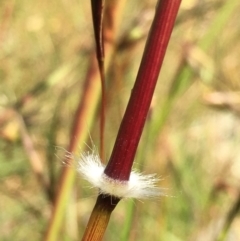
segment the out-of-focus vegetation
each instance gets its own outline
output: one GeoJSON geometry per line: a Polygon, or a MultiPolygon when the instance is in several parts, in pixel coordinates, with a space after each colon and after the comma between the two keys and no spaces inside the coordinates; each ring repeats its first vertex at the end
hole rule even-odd
{"type": "MultiPolygon", "coordinates": [[[[113,214],[104,240],[166,240],[170,241],[191,240],[240,240],[239,224],[240,190],[240,118],[240,45],[239,41],[240,31],[239,13],[240,5],[237,0],[230,1],[210,0],[201,1],[185,0],[182,4],[160,76],[149,116],[137,154],[136,167],[146,173],[156,173],[164,179],[158,184],[166,189],[167,196],[160,199],[147,201],[127,200],[121,202],[113,214]]],[[[53,202],[63,164],[64,148],[68,147],[70,131],[78,104],[84,91],[84,82],[87,71],[91,63],[94,44],[89,1],[18,1],[10,0],[1,3],[0,12],[0,129],[0,220],[1,240],[42,240],[49,224],[53,202]]],[[[157,1],[128,1],[124,9],[114,54],[107,74],[108,78],[107,87],[106,157],[109,157],[137,71],[156,2],[157,1]]],[[[72,195],[68,199],[64,221],[58,240],[80,240],[96,198],[97,190],[88,189],[88,184],[77,177],[72,195]]],[[[88,131],[95,145],[99,144],[99,115],[96,111],[93,127],[88,131]]]]}

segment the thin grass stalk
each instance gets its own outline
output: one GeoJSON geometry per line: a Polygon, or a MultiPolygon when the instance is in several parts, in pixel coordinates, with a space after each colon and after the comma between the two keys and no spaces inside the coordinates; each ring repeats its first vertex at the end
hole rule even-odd
{"type": "Polygon", "coordinates": [[[54,111],[52,120],[48,129],[47,140],[48,138],[48,145],[46,155],[47,164],[49,181],[49,192],[51,199],[52,203],[54,202],[56,189],[57,182],[56,181],[57,177],[55,171],[56,164],[55,159],[56,158],[55,154],[52,150],[52,146],[56,146],[57,140],[57,131],[59,128],[60,122],[60,118],[59,114],[61,110],[63,102],[64,102],[66,94],[65,91],[61,93],[60,98],[59,98],[54,111]]]}
{"type": "MultiPolygon", "coordinates": [[[[97,64],[95,60],[95,56],[93,56],[91,62],[86,78],[85,85],[86,85],[83,98],[79,102],[78,108],[74,122],[69,146],[68,151],[75,153],[77,148],[78,147],[83,149],[84,142],[89,135],[88,131],[93,121],[93,117],[98,103],[101,91],[100,86],[100,78],[97,67],[97,64]]],[[[58,237],[59,231],[62,224],[63,217],[66,203],[67,203],[67,199],[71,192],[74,180],[76,174],[74,169],[64,165],[60,179],[59,188],[56,197],[55,205],[54,205],[49,225],[47,229],[46,234],[43,240],[46,241],[56,241],[58,237]]],[[[112,24],[108,28],[108,32],[114,41],[116,35],[115,32],[116,32],[119,20],[125,1],[114,1],[114,5],[111,1],[111,8],[115,9],[115,14],[112,19],[112,24]]],[[[113,51],[114,51],[113,44],[108,42],[105,46],[106,57],[105,60],[106,69],[108,68],[113,51]]],[[[108,8],[106,7],[106,13],[108,8]]]]}
{"type": "MultiPolygon", "coordinates": [[[[79,105],[77,109],[72,130],[70,142],[68,149],[69,152],[75,153],[78,147],[83,148],[84,142],[88,136],[88,130],[93,122],[94,113],[98,102],[100,90],[100,83],[98,75],[97,66],[96,62],[92,61],[87,75],[82,99],[79,101],[79,105]]],[[[57,240],[58,234],[61,226],[65,208],[66,204],[72,188],[76,173],[74,168],[65,165],[63,167],[59,182],[59,188],[57,192],[56,197],[55,203],[53,207],[52,215],[50,221],[46,234],[44,238],[45,241],[52,241],[57,240]]]]}
{"type": "Polygon", "coordinates": [[[123,229],[121,233],[121,240],[136,240],[136,239],[132,237],[135,236],[133,237],[137,236],[135,234],[136,227],[139,223],[137,219],[137,208],[135,203],[133,202],[132,202],[128,205],[127,210],[127,212],[126,221],[125,221],[123,229]]]}
{"type": "Polygon", "coordinates": [[[103,0],[92,0],[91,3],[92,14],[94,33],[95,37],[96,49],[96,53],[98,64],[100,74],[101,84],[101,90],[102,96],[101,100],[100,121],[100,159],[104,161],[104,140],[105,118],[105,105],[106,101],[105,84],[104,60],[104,45],[103,40],[104,42],[103,33],[103,23],[104,9],[104,5],[105,1],[103,0]]]}

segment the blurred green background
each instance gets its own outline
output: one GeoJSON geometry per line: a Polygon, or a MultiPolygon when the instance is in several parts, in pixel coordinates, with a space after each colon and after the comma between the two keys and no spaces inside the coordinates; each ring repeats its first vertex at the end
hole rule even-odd
{"type": "MultiPolygon", "coordinates": [[[[148,118],[138,150],[135,167],[145,173],[157,173],[163,180],[158,184],[165,189],[166,196],[159,199],[142,201],[134,200],[122,200],[113,213],[104,240],[165,240],[169,241],[194,240],[240,240],[240,220],[239,216],[240,198],[240,119],[240,41],[240,23],[239,19],[240,5],[238,1],[206,0],[183,0],[159,79],[148,118]]],[[[71,128],[78,103],[84,91],[84,81],[94,48],[94,43],[89,1],[66,0],[58,1],[9,0],[1,2],[0,7],[0,151],[0,218],[1,241],[43,240],[50,219],[52,203],[63,165],[62,161],[69,143],[71,128]],[[49,190],[44,188],[50,183],[49,190]]],[[[107,74],[107,92],[106,139],[105,143],[106,159],[110,156],[113,144],[135,79],[153,14],[156,2],[151,0],[140,1],[132,0],[125,4],[118,31],[116,47],[107,74]]],[[[58,240],[80,240],[97,196],[97,190],[89,189],[89,184],[77,177],[72,195],[68,199],[64,220],[58,240]]],[[[97,111],[94,117],[92,128],[88,130],[95,147],[99,147],[99,115],[97,111]]],[[[90,150],[87,143],[93,148],[90,141],[86,139],[86,149],[90,150]]]]}

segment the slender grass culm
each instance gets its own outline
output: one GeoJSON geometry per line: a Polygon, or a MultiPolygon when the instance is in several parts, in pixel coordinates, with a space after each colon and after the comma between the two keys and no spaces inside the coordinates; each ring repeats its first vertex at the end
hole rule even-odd
{"type": "MultiPolygon", "coordinates": [[[[156,179],[154,175],[144,175],[137,173],[131,171],[136,151],[141,135],[148,112],[157,80],[178,11],[181,0],[162,0],[157,3],[156,10],[143,55],[134,87],[123,118],[110,159],[106,167],[103,166],[98,155],[82,155],[79,161],[79,166],[78,170],[91,184],[99,189],[99,195],[84,234],[82,241],[93,241],[102,240],[106,228],[111,214],[115,207],[122,198],[149,198],[161,195],[161,189],[156,186],[156,179]]],[[[102,80],[102,84],[104,79],[103,70],[103,40],[102,38],[104,30],[102,26],[104,14],[104,1],[92,1],[92,13],[97,15],[93,17],[94,21],[95,37],[97,49],[97,56],[102,80]]]]}

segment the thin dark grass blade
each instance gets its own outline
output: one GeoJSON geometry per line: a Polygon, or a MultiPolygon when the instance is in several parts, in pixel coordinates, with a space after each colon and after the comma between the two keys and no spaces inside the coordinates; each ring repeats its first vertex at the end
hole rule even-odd
{"type": "Polygon", "coordinates": [[[91,3],[92,11],[92,15],[94,31],[96,47],[96,52],[97,58],[100,74],[101,80],[102,98],[101,105],[100,126],[100,155],[102,161],[104,158],[104,136],[105,116],[105,98],[106,100],[105,93],[105,84],[104,63],[104,51],[103,30],[103,22],[104,4],[105,0],[92,0],[91,3]]]}

